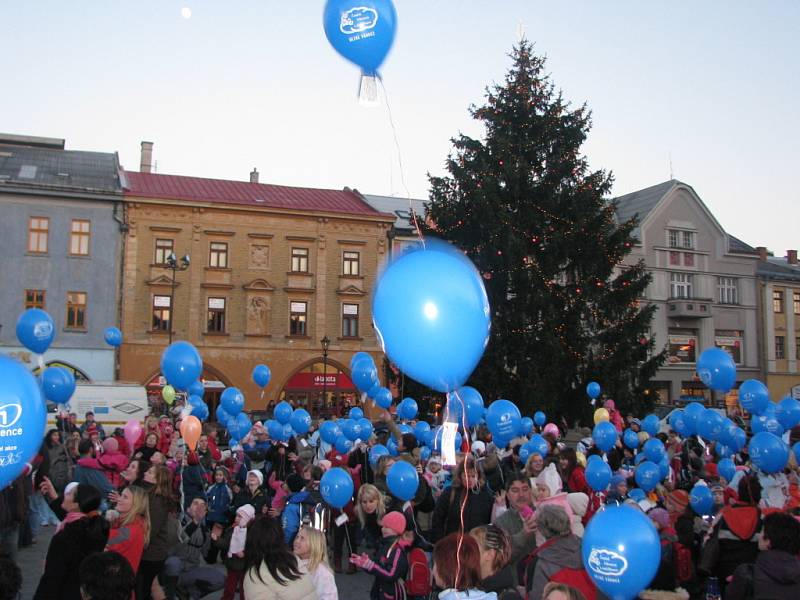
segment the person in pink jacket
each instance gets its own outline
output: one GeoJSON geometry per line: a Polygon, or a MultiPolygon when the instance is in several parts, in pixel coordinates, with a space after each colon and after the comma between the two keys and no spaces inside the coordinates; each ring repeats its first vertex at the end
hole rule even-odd
{"type": "Polygon", "coordinates": [[[609,418],[610,422],[614,425],[618,432],[622,432],[624,428],[623,419],[620,412],[616,408],[614,400],[609,399],[604,402],[604,406],[607,410],[609,414],[609,418]]]}
{"type": "Polygon", "coordinates": [[[117,441],[112,436],[102,442],[103,453],[96,457],[87,457],[78,459],[78,464],[84,467],[101,470],[115,489],[119,488],[122,483],[121,473],[126,469],[129,463],[128,457],[119,451],[117,441]]]}

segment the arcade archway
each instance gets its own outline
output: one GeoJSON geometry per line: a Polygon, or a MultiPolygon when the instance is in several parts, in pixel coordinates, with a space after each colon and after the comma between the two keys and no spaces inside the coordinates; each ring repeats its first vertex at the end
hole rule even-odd
{"type": "Polygon", "coordinates": [[[357,391],[350,378],[349,369],[337,361],[329,359],[325,362],[322,357],[317,357],[299,366],[287,379],[283,384],[278,400],[285,400],[297,408],[305,408],[314,418],[323,417],[340,416],[346,413],[350,406],[355,405],[357,391]]]}

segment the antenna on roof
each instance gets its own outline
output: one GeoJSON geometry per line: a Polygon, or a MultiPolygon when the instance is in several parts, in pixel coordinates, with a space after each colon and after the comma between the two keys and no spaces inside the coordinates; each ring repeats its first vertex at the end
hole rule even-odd
{"type": "Polygon", "coordinates": [[[522,20],[521,19],[518,23],[517,32],[517,42],[519,43],[523,41],[521,40],[524,40],[526,36],[525,26],[522,20]]]}
{"type": "Polygon", "coordinates": [[[671,156],[671,152],[669,152],[669,176],[670,180],[674,179],[673,169],[673,165],[671,156]]]}

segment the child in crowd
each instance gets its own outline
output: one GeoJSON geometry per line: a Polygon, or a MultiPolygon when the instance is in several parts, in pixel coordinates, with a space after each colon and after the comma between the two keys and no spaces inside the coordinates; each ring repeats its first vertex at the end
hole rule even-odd
{"type": "Polygon", "coordinates": [[[286,481],[283,485],[285,490],[289,495],[286,505],[282,513],[282,524],[284,532],[285,544],[291,545],[301,525],[302,513],[302,502],[307,499],[308,493],[305,489],[305,482],[301,476],[296,473],[290,473],[287,477],[286,481]]]}
{"type": "Polygon", "coordinates": [[[424,476],[433,494],[434,500],[438,500],[448,478],[448,473],[442,469],[441,459],[436,456],[431,456],[428,461],[425,470],[424,476]]]}
{"type": "Polygon", "coordinates": [[[284,481],[277,480],[274,470],[270,475],[268,483],[274,494],[271,501],[271,507],[272,511],[270,513],[271,516],[276,516],[282,513],[287,501],[290,492],[284,481]]]}
{"type": "Polygon", "coordinates": [[[322,532],[304,524],[295,537],[293,544],[293,551],[298,560],[298,565],[301,571],[307,572],[311,575],[317,594],[318,600],[338,600],[338,592],[333,573],[327,559],[327,545],[325,536],[322,532]]]}
{"type": "Polygon", "coordinates": [[[371,590],[371,600],[397,600],[404,597],[405,593],[401,581],[406,575],[408,568],[406,549],[408,542],[402,538],[407,528],[406,518],[402,513],[395,511],[385,514],[380,524],[383,537],[381,546],[372,559],[366,554],[351,554],[350,562],[375,577],[371,590]]]}
{"type": "Polygon", "coordinates": [[[248,527],[253,522],[256,512],[252,505],[246,504],[237,509],[233,526],[229,527],[222,538],[217,538],[216,532],[212,532],[212,538],[214,544],[224,555],[223,561],[226,568],[226,575],[222,600],[233,600],[238,590],[241,593],[243,579],[245,571],[245,564],[244,553],[248,527]]]}

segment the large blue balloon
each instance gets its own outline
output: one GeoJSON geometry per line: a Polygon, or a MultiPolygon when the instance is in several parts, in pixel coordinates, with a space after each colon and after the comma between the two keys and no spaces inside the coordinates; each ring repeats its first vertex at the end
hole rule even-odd
{"type": "Polygon", "coordinates": [[[168,346],[163,352],[160,365],[161,371],[170,385],[179,390],[184,391],[196,380],[202,375],[203,363],[199,353],[193,345],[185,341],[177,341],[168,346]]]}
{"type": "Polygon", "coordinates": [[[354,445],[352,440],[348,439],[344,434],[338,436],[334,444],[337,451],[342,454],[348,454],[352,450],[354,445]]]}
{"type": "Polygon", "coordinates": [[[345,469],[339,467],[335,467],[325,472],[320,481],[320,491],[323,498],[329,505],[340,510],[351,501],[353,495],[354,485],[351,477],[345,469]]]}
{"type": "Polygon", "coordinates": [[[641,421],[642,429],[646,432],[652,437],[656,436],[659,432],[660,426],[660,422],[658,416],[654,414],[649,414],[641,421]]]}
{"type": "Polygon", "coordinates": [[[519,431],[520,435],[527,436],[531,434],[533,430],[534,424],[533,419],[529,417],[523,417],[520,421],[520,429],[519,431]]]}
{"type": "Polygon", "coordinates": [[[371,356],[361,357],[354,361],[351,370],[351,379],[359,391],[364,392],[370,392],[374,386],[379,383],[377,368],[371,356]]]}
{"type": "Polygon", "coordinates": [[[635,474],[635,480],[638,486],[648,492],[654,489],[661,479],[661,471],[659,465],[653,462],[648,461],[644,461],[636,467],[635,474]]]}
{"type": "Polygon", "coordinates": [[[188,388],[186,391],[190,396],[194,395],[203,398],[205,391],[204,385],[200,380],[195,380],[188,388]]]}
{"type": "Polygon", "coordinates": [[[238,415],[232,416],[227,423],[227,427],[231,437],[237,440],[240,440],[248,434],[251,428],[251,423],[247,414],[243,413],[239,413],[238,415]]]}
{"type": "Polygon", "coordinates": [[[707,441],[713,441],[718,439],[722,432],[724,424],[724,419],[720,413],[712,409],[706,409],[698,416],[696,428],[697,433],[707,441]]]}
{"type": "Polygon", "coordinates": [[[585,477],[588,484],[594,491],[601,492],[605,491],[608,487],[610,483],[612,475],[611,467],[601,459],[589,461],[585,470],[585,477]]]}
{"type": "Polygon", "coordinates": [[[800,401],[787,396],[779,402],[775,410],[776,417],[786,431],[800,424],[800,401]]]}
{"type": "Polygon", "coordinates": [[[468,386],[463,386],[456,391],[456,395],[463,401],[466,413],[467,427],[473,427],[478,425],[483,418],[486,410],[482,396],[475,388],[468,386]]]}
{"type": "Polygon", "coordinates": [[[370,463],[373,468],[377,465],[379,459],[383,456],[389,456],[389,451],[383,444],[377,444],[369,449],[369,457],[370,463]]]}
{"type": "Polygon", "coordinates": [[[689,428],[693,435],[696,432],[698,419],[705,409],[703,405],[697,402],[691,402],[684,408],[684,417],[689,428]]]}
{"type": "Polygon", "coordinates": [[[780,422],[778,420],[774,412],[764,412],[763,414],[754,416],[751,420],[751,429],[753,433],[758,433],[763,431],[771,433],[779,437],[783,435],[784,429],[780,422]]]}
{"type": "Polygon", "coordinates": [[[614,425],[607,421],[602,421],[593,428],[592,437],[597,447],[602,451],[606,452],[613,448],[616,443],[618,437],[618,433],[614,425]]]}
{"type": "Polygon", "coordinates": [[[0,355],[0,432],[2,432],[3,461],[0,465],[0,490],[6,487],[20,475],[28,462],[36,455],[43,439],[46,422],[46,404],[40,387],[36,379],[22,364],[6,356],[0,355]]]}
{"type": "Polygon", "coordinates": [[[50,346],[55,336],[55,329],[53,320],[48,313],[43,310],[36,308],[30,308],[23,312],[18,318],[16,325],[16,334],[19,342],[32,352],[39,354],[43,354],[50,346]]]}
{"type": "Polygon", "coordinates": [[[535,425],[539,427],[543,427],[546,422],[546,416],[544,412],[540,411],[536,411],[534,415],[534,421],[535,425]]]}
{"type": "Polygon", "coordinates": [[[601,394],[601,389],[600,385],[596,382],[593,381],[587,384],[586,391],[588,396],[592,399],[596,399],[601,394]]]}
{"type": "Polygon", "coordinates": [[[644,444],[643,451],[647,459],[656,463],[660,462],[666,455],[664,444],[658,438],[650,438],[644,444]]]}
{"type": "Polygon", "coordinates": [[[342,433],[340,428],[335,421],[324,421],[320,427],[320,436],[327,444],[334,444],[336,440],[342,433]]]}
{"type": "Polygon", "coordinates": [[[642,511],[631,506],[606,506],[590,520],[586,528],[582,542],[582,560],[587,573],[604,593],[615,600],[631,600],[650,584],[658,569],[661,557],[661,550],[658,533],[652,522],[642,511]]]}
{"type": "Polygon", "coordinates": [[[221,405],[218,405],[215,411],[216,420],[218,424],[226,425],[232,416],[228,413],[224,409],[221,405]]]}
{"type": "Polygon", "coordinates": [[[311,426],[311,416],[304,408],[298,408],[294,410],[290,419],[290,424],[295,433],[301,435],[307,433],[311,426]]]}
{"type": "Polygon", "coordinates": [[[192,409],[191,414],[199,419],[199,420],[204,421],[208,419],[209,413],[209,409],[207,405],[200,397],[196,396],[190,396],[190,401],[193,397],[196,401],[192,405],[192,409]]]}
{"type": "Polygon", "coordinates": [[[414,428],[414,433],[416,437],[419,441],[424,443],[424,437],[425,433],[431,430],[430,424],[425,421],[418,421],[414,428]]]}
{"type": "Polygon", "coordinates": [[[684,437],[691,436],[694,432],[686,415],[684,410],[676,410],[669,417],[669,426],[680,435],[684,437]]]}
{"type": "Polygon", "coordinates": [[[267,386],[271,378],[271,373],[270,368],[263,364],[259,364],[254,367],[252,374],[252,378],[254,382],[258,386],[262,388],[267,386]]]}
{"type": "Polygon", "coordinates": [[[402,400],[398,406],[397,414],[402,419],[410,420],[416,417],[418,410],[418,404],[413,398],[407,397],[402,400]]]}
{"type": "Polygon", "coordinates": [[[370,420],[364,417],[357,420],[360,428],[360,438],[365,441],[371,437],[373,432],[373,428],[372,424],[370,420]]]}
{"type": "Polygon", "coordinates": [[[705,485],[695,485],[692,489],[690,495],[690,503],[693,510],[699,515],[704,516],[712,514],[714,506],[713,494],[709,488],[705,485]]]}
{"type": "Polygon", "coordinates": [[[444,242],[428,239],[424,245],[405,252],[392,262],[379,278],[373,297],[373,317],[375,329],[385,353],[405,373],[414,379],[440,392],[447,392],[458,389],[467,379],[477,365],[489,340],[490,328],[490,308],[482,279],[472,263],[459,251],[444,242]]]}
{"type": "Polygon", "coordinates": [[[220,403],[225,411],[232,416],[235,416],[241,413],[244,406],[244,397],[241,391],[234,387],[228,387],[221,393],[220,403]]]}
{"type": "Polygon", "coordinates": [[[105,329],[104,334],[104,339],[106,343],[113,347],[119,347],[122,343],[123,339],[121,331],[115,327],[110,327],[105,329]]]}
{"type": "Polygon", "coordinates": [[[325,7],[323,18],[326,37],[337,52],[346,59],[360,67],[366,74],[374,74],[382,64],[392,46],[395,35],[397,16],[393,3],[389,0],[328,0],[325,7]]]}
{"type": "Polygon", "coordinates": [[[701,353],[697,361],[696,370],[698,375],[703,383],[711,389],[722,392],[727,392],[733,387],[736,377],[736,367],[732,357],[725,351],[719,348],[708,348],[701,353]]]}
{"type": "Polygon", "coordinates": [[[416,493],[419,483],[418,473],[412,465],[404,461],[399,461],[390,467],[386,479],[389,490],[396,497],[405,501],[412,500],[416,493]]]}
{"type": "Polygon", "coordinates": [[[723,477],[726,481],[730,483],[735,475],[736,471],[735,464],[731,458],[722,458],[718,463],[718,471],[719,475],[723,477]]]}
{"type": "Polygon", "coordinates": [[[287,401],[282,401],[276,405],[273,414],[274,418],[282,425],[288,424],[291,418],[293,411],[292,407],[287,401]]]}
{"type": "Polygon", "coordinates": [[[758,468],[767,473],[774,473],[782,470],[785,466],[789,458],[789,447],[784,441],[772,433],[766,432],[760,432],[753,436],[749,444],[749,453],[751,460],[758,468]]]}
{"type": "MultiPolygon", "coordinates": [[[[51,366],[44,370],[41,377],[42,381],[42,387],[45,397],[52,402],[59,404],[67,404],[75,391],[76,385],[74,374],[65,368],[56,366],[51,366]]],[[[0,426],[2,426],[2,420],[0,420],[0,426]]]]}
{"type": "Polygon", "coordinates": [[[364,416],[363,410],[359,407],[355,406],[357,407],[352,407],[348,413],[349,418],[357,421],[363,418],[364,416]]]}
{"type": "Polygon", "coordinates": [[[391,406],[392,402],[392,397],[391,393],[389,389],[385,387],[379,387],[377,391],[374,392],[373,399],[380,408],[387,409],[391,406]]]}
{"type": "Polygon", "coordinates": [[[744,409],[753,414],[762,414],[767,407],[770,401],[768,388],[760,381],[755,379],[750,379],[743,382],[740,386],[738,392],[739,401],[744,409]]]}
{"type": "Polygon", "coordinates": [[[354,354],[351,358],[350,362],[350,366],[351,372],[355,364],[358,360],[364,359],[368,359],[374,363],[374,360],[370,354],[366,352],[360,351],[354,354]]]}
{"type": "Polygon", "coordinates": [[[518,435],[521,416],[520,412],[517,406],[508,400],[500,399],[491,403],[486,412],[486,420],[488,428],[493,436],[509,440],[518,435]]]}
{"type": "Polygon", "coordinates": [[[270,438],[274,440],[281,440],[283,436],[283,425],[273,419],[269,419],[271,420],[266,421],[266,427],[270,438]]]}
{"type": "Polygon", "coordinates": [[[639,447],[640,441],[637,433],[630,429],[625,429],[623,436],[623,442],[629,449],[635,449],[639,447]]]}
{"type": "Polygon", "coordinates": [[[349,440],[354,441],[360,437],[361,432],[360,425],[358,421],[351,419],[347,419],[341,429],[344,436],[349,440]]]}

